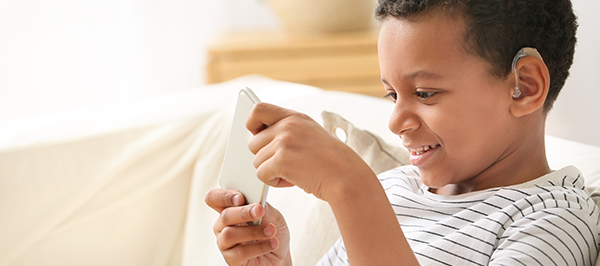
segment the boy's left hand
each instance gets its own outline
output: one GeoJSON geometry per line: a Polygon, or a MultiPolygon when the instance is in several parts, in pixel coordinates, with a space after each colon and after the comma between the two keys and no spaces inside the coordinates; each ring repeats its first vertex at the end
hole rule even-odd
{"type": "Polygon", "coordinates": [[[257,169],[257,175],[262,181],[271,186],[280,187],[295,185],[323,200],[327,201],[332,197],[336,190],[348,185],[357,184],[362,182],[352,182],[352,180],[374,174],[367,164],[348,146],[340,141],[307,115],[266,103],[257,103],[246,120],[246,127],[254,134],[249,143],[250,151],[255,154],[254,165],[257,169]]]}
{"type": "Polygon", "coordinates": [[[284,218],[279,211],[267,204],[265,209],[258,203],[242,206],[245,201],[244,197],[237,191],[218,189],[212,189],[205,194],[205,203],[220,214],[213,227],[214,233],[217,238],[217,244],[228,265],[291,265],[291,257],[289,247],[290,237],[287,225],[284,218]],[[247,222],[254,221],[262,218],[262,224],[255,226],[246,226],[247,222]]]}

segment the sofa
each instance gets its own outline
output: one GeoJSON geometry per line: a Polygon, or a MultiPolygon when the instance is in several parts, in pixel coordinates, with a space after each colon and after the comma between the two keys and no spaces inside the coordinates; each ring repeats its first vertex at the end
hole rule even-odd
{"type": "MultiPolygon", "coordinates": [[[[306,113],[335,133],[341,127],[348,144],[379,172],[396,164],[406,163],[400,140],[387,129],[387,119],[394,105],[389,100],[349,93],[323,90],[305,85],[273,80],[260,76],[247,76],[230,81],[163,95],[122,105],[89,108],[24,120],[8,122],[0,125],[0,266],[45,265],[226,265],[217,248],[212,226],[218,214],[205,205],[203,198],[206,191],[217,187],[229,129],[238,91],[245,86],[251,87],[262,100],[306,113]],[[390,157],[390,165],[376,165],[373,158],[390,157]]],[[[283,213],[291,230],[291,247],[296,265],[312,265],[340,235],[328,205],[297,188],[270,189],[268,201],[283,213]]],[[[591,191],[600,186],[600,147],[548,136],[546,140],[548,161],[553,169],[575,164],[582,172],[591,191]]]]}

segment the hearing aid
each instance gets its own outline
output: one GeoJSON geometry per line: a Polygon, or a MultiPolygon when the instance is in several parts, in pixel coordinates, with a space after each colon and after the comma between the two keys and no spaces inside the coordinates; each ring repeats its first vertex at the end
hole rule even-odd
{"type": "Polygon", "coordinates": [[[514,72],[515,78],[515,90],[512,97],[516,99],[520,97],[521,95],[521,91],[519,87],[518,78],[518,74],[516,68],[517,63],[523,58],[528,56],[532,56],[538,58],[543,61],[543,60],[540,54],[537,50],[537,49],[529,47],[525,47],[521,49],[517,52],[517,53],[513,59],[511,67],[513,74],[514,72]]]}

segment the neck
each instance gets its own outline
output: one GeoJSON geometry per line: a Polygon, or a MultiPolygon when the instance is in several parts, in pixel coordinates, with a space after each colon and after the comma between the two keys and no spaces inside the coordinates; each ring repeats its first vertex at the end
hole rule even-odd
{"type": "Polygon", "coordinates": [[[530,181],[552,172],[546,159],[544,129],[542,120],[542,125],[535,127],[532,126],[528,127],[519,134],[517,136],[498,160],[476,176],[464,182],[454,184],[450,184],[437,189],[430,189],[431,192],[442,195],[455,195],[497,187],[502,187],[514,185],[530,181]]]}

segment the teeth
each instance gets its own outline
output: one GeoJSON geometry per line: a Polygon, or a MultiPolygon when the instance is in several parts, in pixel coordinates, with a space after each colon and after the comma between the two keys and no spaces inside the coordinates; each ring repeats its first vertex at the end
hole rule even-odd
{"type": "Polygon", "coordinates": [[[421,146],[423,147],[419,147],[415,149],[413,149],[414,154],[417,155],[423,154],[423,153],[428,151],[434,147],[430,146],[421,146]]]}

